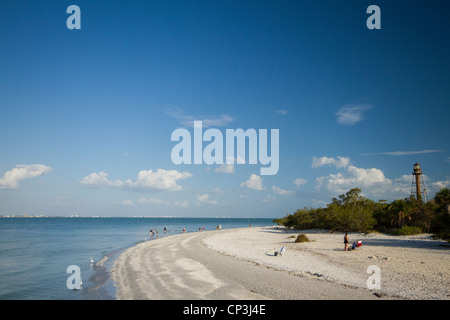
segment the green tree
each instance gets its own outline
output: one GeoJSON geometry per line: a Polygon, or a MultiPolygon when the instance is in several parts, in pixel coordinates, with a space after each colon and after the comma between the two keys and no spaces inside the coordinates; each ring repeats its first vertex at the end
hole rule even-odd
{"type": "Polygon", "coordinates": [[[361,189],[354,188],[334,199],[324,208],[304,208],[274,221],[288,227],[294,227],[298,229],[309,229],[313,228],[328,229],[333,229],[341,231],[354,231],[363,232],[373,230],[374,227],[383,232],[387,231],[401,234],[400,229],[404,232],[410,230],[434,233],[450,242],[450,190],[446,188],[441,189],[432,200],[425,203],[419,201],[413,196],[408,198],[395,200],[391,203],[381,200],[377,203],[361,195],[361,189]]]}
{"type": "Polygon", "coordinates": [[[447,211],[448,214],[450,214],[450,189],[448,188],[443,188],[438,192],[437,192],[434,198],[436,205],[438,205],[442,210],[447,211]]]}
{"type": "Polygon", "coordinates": [[[443,188],[434,196],[434,201],[437,207],[436,212],[436,222],[437,220],[436,232],[441,238],[445,239],[450,242],[450,192],[449,188],[443,188]]]}
{"type": "Polygon", "coordinates": [[[358,188],[353,188],[346,193],[339,196],[339,199],[333,198],[331,203],[326,210],[331,214],[332,228],[344,231],[358,231],[360,232],[372,230],[376,222],[373,216],[373,214],[375,207],[375,202],[361,195],[361,190],[358,188]]]}

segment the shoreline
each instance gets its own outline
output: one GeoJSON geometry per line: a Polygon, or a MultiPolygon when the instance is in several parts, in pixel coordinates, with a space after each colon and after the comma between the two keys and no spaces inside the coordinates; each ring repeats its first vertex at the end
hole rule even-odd
{"type": "Polygon", "coordinates": [[[450,260],[450,250],[446,247],[439,247],[440,241],[432,240],[426,235],[402,237],[377,234],[349,234],[351,243],[357,239],[362,239],[363,246],[351,252],[343,251],[343,234],[331,234],[316,230],[304,231],[293,231],[271,226],[188,233],[175,235],[138,244],[124,251],[115,261],[111,272],[116,290],[116,299],[148,299],[155,300],[168,299],[179,300],[214,299],[218,300],[311,299],[420,299],[450,299],[450,272],[447,267],[450,260]],[[381,290],[368,290],[366,282],[369,276],[366,268],[372,264],[381,268],[381,290]],[[312,242],[294,244],[294,236],[300,233],[306,234],[312,242]],[[274,256],[273,252],[282,246],[287,247],[284,256],[274,256]]]}

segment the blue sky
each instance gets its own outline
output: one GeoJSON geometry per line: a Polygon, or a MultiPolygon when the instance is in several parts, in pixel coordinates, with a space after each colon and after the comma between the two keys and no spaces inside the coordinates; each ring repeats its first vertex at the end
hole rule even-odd
{"type": "Polygon", "coordinates": [[[319,207],[353,187],[358,187],[372,200],[404,198],[410,196],[413,164],[418,161],[422,166],[429,199],[442,187],[450,186],[449,106],[450,102],[450,54],[448,12],[450,5],[444,1],[219,1],[61,1],[3,1],[0,10],[0,214],[67,215],[280,217],[305,206],[319,207]],[[261,164],[235,164],[230,166],[173,164],[171,133],[182,127],[193,133],[192,120],[201,120],[224,133],[226,129],[279,129],[280,165],[277,175],[260,175],[261,164]],[[66,8],[73,3],[81,8],[81,30],[68,30],[66,8]],[[374,3],[381,8],[381,30],[368,30],[366,8],[374,3]]]}

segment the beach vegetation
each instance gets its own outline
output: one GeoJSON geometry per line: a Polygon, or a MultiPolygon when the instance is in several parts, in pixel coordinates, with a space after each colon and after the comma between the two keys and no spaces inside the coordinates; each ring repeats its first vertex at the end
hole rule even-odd
{"type": "Polygon", "coordinates": [[[293,228],[298,230],[313,229],[323,229],[344,232],[369,232],[376,231],[398,235],[415,234],[424,232],[434,234],[440,238],[450,241],[450,190],[446,188],[441,189],[434,198],[425,203],[412,196],[404,199],[397,199],[391,202],[384,200],[376,202],[361,195],[362,191],[358,188],[354,188],[336,198],[332,198],[330,203],[320,208],[303,208],[274,221],[288,228],[293,228]]]}
{"type": "Polygon", "coordinates": [[[304,234],[299,234],[296,239],[295,242],[296,243],[310,242],[309,238],[304,234]]]}
{"type": "Polygon", "coordinates": [[[406,225],[397,229],[393,234],[396,235],[413,235],[420,234],[422,233],[422,229],[420,227],[414,226],[406,226],[406,225]]]}
{"type": "Polygon", "coordinates": [[[434,203],[436,207],[436,224],[438,225],[438,229],[437,236],[450,242],[450,188],[445,188],[436,193],[434,199],[434,203]]]}

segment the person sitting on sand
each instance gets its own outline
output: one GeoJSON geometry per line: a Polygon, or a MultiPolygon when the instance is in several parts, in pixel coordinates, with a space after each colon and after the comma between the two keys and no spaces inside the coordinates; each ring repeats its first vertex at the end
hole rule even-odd
{"type": "Polygon", "coordinates": [[[349,240],[347,232],[344,237],[344,244],[345,246],[344,250],[347,251],[348,247],[349,240]]]}

